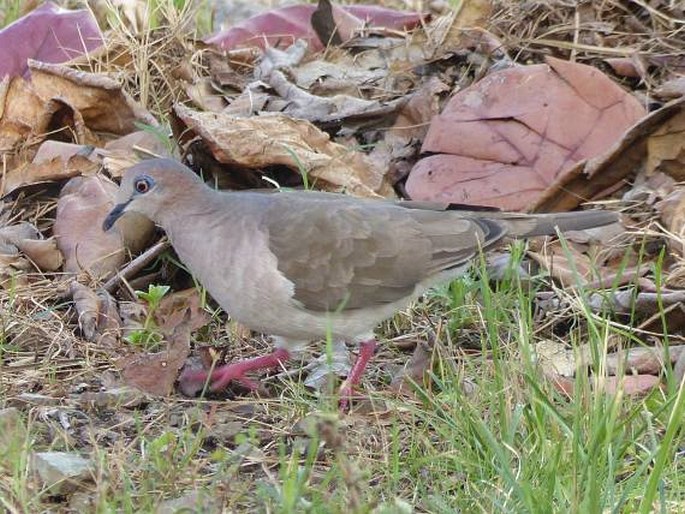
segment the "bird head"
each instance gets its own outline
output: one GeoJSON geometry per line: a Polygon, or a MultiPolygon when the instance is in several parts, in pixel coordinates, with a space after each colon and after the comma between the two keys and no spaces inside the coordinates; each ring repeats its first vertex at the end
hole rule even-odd
{"type": "Polygon", "coordinates": [[[174,211],[176,205],[189,191],[203,185],[202,180],[188,168],[175,160],[156,158],[143,161],[129,168],[123,175],[120,186],[115,199],[115,205],[103,222],[103,230],[108,231],[121,216],[128,212],[136,212],[148,218],[154,222],[160,222],[160,215],[167,210],[174,211]]]}

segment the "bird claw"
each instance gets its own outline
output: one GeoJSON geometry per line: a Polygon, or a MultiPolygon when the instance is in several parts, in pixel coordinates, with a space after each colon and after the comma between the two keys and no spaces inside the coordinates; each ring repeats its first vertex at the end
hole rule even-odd
{"type": "Polygon", "coordinates": [[[226,388],[232,381],[236,381],[251,391],[255,391],[260,389],[260,384],[256,381],[245,376],[245,372],[241,368],[241,362],[234,365],[230,364],[221,367],[212,372],[210,390],[215,392],[226,388]]]}
{"type": "Polygon", "coordinates": [[[353,398],[354,390],[352,386],[347,385],[343,385],[340,390],[339,393],[340,398],[339,403],[339,409],[341,413],[349,412],[352,409],[350,404],[353,398]]]}
{"type": "Polygon", "coordinates": [[[190,396],[194,396],[199,391],[203,390],[209,381],[209,390],[216,392],[226,388],[231,381],[236,381],[251,391],[260,390],[260,383],[246,376],[247,372],[268,368],[273,368],[279,366],[290,358],[288,351],[281,348],[268,355],[248,360],[231,363],[219,367],[210,372],[204,371],[195,371],[187,370],[182,373],[179,379],[179,383],[182,391],[190,396]]]}
{"type": "Polygon", "coordinates": [[[351,401],[354,397],[354,388],[359,382],[368,362],[375,352],[376,343],[374,339],[365,341],[360,344],[360,351],[356,360],[347,378],[339,390],[339,398],[340,396],[339,407],[341,412],[347,412],[351,401]]]}
{"type": "Polygon", "coordinates": [[[179,383],[183,392],[191,396],[202,390],[208,385],[209,390],[216,392],[226,388],[232,380],[239,383],[248,390],[255,391],[260,389],[260,384],[256,381],[244,375],[240,370],[236,371],[232,369],[230,364],[217,369],[210,373],[206,371],[184,371],[179,378],[179,383]]]}

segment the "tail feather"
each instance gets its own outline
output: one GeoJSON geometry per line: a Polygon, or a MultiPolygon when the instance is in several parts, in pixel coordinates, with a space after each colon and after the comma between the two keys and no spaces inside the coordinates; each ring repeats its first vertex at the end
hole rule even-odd
{"type": "Polygon", "coordinates": [[[563,232],[577,230],[581,230],[603,226],[618,222],[619,218],[616,212],[600,210],[590,210],[560,213],[536,214],[501,213],[479,213],[480,217],[492,219],[505,226],[510,237],[532,237],[546,235],[554,235],[558,231],[563,232]]]}

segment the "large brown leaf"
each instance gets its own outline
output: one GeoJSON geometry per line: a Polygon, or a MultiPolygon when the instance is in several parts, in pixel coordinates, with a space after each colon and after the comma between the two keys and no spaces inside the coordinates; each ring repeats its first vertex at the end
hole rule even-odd
{"type": "Polygon", "coordinates": [[[550,185],[559,180],[577,163],[600,155],[621,139],[625,131],[646,114],[641,104],[598,70],[589,66],[548,58],[547,64],[517,67],[494,73],[454,96],[440,115],[432,122],[422,150],[430,155],[420,160],[412,170],[406,185],[408,194],[414,199],[446,201],[459,203],[489,205],[510,210],[525,210],[533,208],[550,185]]]}
{"type": "Polygon", "coordinates": [[[29,61],[32,78],[31,82],[33,90],[46,101],[57,97],[82,115],[85,125],[92,131],[123,135],[130,133],[137,129],[136,122],[141,122],[155,126],[159,124],[153,116],[128,95],[117,81],[103,74],[89,73],[75,70],[62,65],[40,63],[35,61],[29,61]]]}
{"type": "Polygon", "coordinates": [[[371,163],[365,155],[331,141],[328,135],[306,120],[298,120],[277,114],[248,118],[235,117],[219,113],[198,112],[177,104],[174,109],[176,115],[187,127],[182,136],[189,139],[194,133],[202,138],[216,160],[222,163],[253,169],[277,165],[290,167],[297,173],[306,172],[310,182],[321,181],[335,189],[344,188],[357,196],[376,196],[375,191],[382,189],[384,177],[372,168],[371,163]]]}

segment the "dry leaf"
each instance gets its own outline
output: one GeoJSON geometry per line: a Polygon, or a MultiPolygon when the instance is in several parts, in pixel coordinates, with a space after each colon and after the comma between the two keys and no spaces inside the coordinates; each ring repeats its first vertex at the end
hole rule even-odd
{"type": "Polygon", "coordinates": [[[630,375],[621,377],[613,376],[606,377],[606,379],[600,382],[600,386],[607,394],[616,394],[620,389],[626,396],[639,397],[644,396],[661,385],[661,380],[659,376],[639,374],[637,375],[630,375]]]}
{"type": "Polygon", "coordinates": [[[16,269],[28,269],[18,258],[18,252],[22,253],[36,266],[42,271],[55,271],[61,267],[63,260],[63,256],[57,247],[54,238],[44,239],[37,229],[25,221],[15,225],[0,227],[0,254],[5,254],[4,267],[10,266],[16,269]]]}
{"type": "Polygon", "coordinates": [[[77,177],[70,180],[63,188],[58,201],[54,232],[59,247],[66,259],[65,271],[75,273],[86,271],[97,277],[103,277],[112,273],[125,261],[125,247],[141,247],[151,234],[153,227],[150,221],[140,216],[125,216],[115,225],[115,229],[105,232],[102,228],[103,221],[114,205],[114,196],[119,187],[99,174],[91,177],[77,177]]]}
{"type": "Polygon", "coordinates": [[[679,102],[673,102],[645,116],[627,130],[623,137],[604,153],[594,158],[583,161],[569,169],[552,184],[538,200],[532,210],[539,212],[570,210],[586,200],[620,183],[640,168],[647,154],[647,137],[680,110],[679,102]]]}
{"type": "Polygon", "coordinates": [[[432,371],[434,347],[431,345],[419,340],[409,361],[392,379],[390,386],[391,390],[399,394],[411,395],[417,384],[421,387],[425,386],[428,375],[432,371]]]}
{"type": "Polygon", "coordinates": [[[350,358],[350,353],[344,341],[335,341],[332,346],[330,356],[326,351],[321,355],[309,363],[306,368],[308,372],[305,380],[304,385],[318,391],[324,391],[326,386],[330,385],[330,379],[332,374],[342,377],[346,377],[349,373],[352,367],[352,362],[350,358]]]}
{"type": "MultiPolygon", "coordinates": [[[[429,42],[435,46],[435,52],[440,52],[447,48],[452,51],[465,46],[465,43],[469,44],[474,36],[468,29],[484,27],[487,25],[492,13],[492,0],[470,0],[459,5],[459,8],[445,16],[436,19],[434,25],[437,30],[428,31],[429,37],[429,42]]],[[[496,46],[501,47],[501,43],[496,46]]]]}
{"type": "Polygon", "coordinates": [[[70,10],[64,9],[51,2],[47,2],[0,31],[0,77],[28,75],[27,58],[49,63],[62,63],[89,52],[102,45],[102,36],[97,23],[88,9],[70,10]]]}
{"type": "MultiPolygon", "coordinates": [[[[248,47],[266,48],[273,47],[287,48],[299,39],[306,41],[311,51],[318,51],[324,48],[310,22],[316,6],[308,4],[302,4],[283,7],[259,14],[239,23],[233,25],[228,29],[213,35],[204,40],[207,44],[215,45],[225,50],[248,47]]],[[[380,6],[351,5],[351,6],[334,7],[334,14],[341,10],[346,13],[348,22],[344,24],[348,29],[345,36],[349,35],[349,15],[358,20],[361,26],[367,21],[374,25],[399,30],[408,30],[419,25],[425,16],[419,13],[403,12],[385,8],[380,6]]]]}
{"type": "Polygon", "coordinates": [[[578,251],[574,247],[570,245],[564,248],[559,243],[546,245],[544,252],[536,252],[530,251],[526,254],[540,265],[549,275],[558,281],[563,287],[581,287],[586,286],[594,277],[594,272],[599,268],[593,265],[589,257],[578,251]]]}
{"type": "Polygon", "coordinates": [[[22,257],[19,253],[11,254],[0,252],[0,287],[9,290],[27,284],[27,279],[24,273],[30,271],[32,267],[31,263],[26,259],[22,257]]]}
{"type": "Polygon", "coordinates": [[[655,96],[668,100],[675,99],[685,96],[685,77],[681,76],[662,83],[654,92],[655,96]]]}
{"type": "Polygon", "coordinates": [[[173,390],[176,379],[190,352],[190,327],[187,320],[177,326],[168,343],[168,349],[164,351],[155,353],[134,354],[121,360],[118,364],[122,371],[122,376],[126,384],[137,388],[147,393],[162,396],[168,396],[173,390]]]}
{"type": "Polygon", "coordinates": [[[670,232],[680,237],[680,242],[674,242],[673,247],[680,246],[677,249],[681,255],[685,254],[683,246],[683,242],[685,239],[685,187],[681,186],[674,186],[672,191],[667,194],[663,199],[655,204],[655,208],[661,215],[661,219],[670,232]]]}
{"type": "Polygon", "coordinates": [[[355,32],[362,29],[364,25],[364,21],[356,17],[338,5],[332,5],[330,0],[319,0],[316,8],[310,18],[312,27],[317,36],[319,41],[324,48],[331,46],[339,46],[345,41],[349,40],[354,36],[355,32]]]}
{"type": "MultiPolygon", "coordinates": [[[[599,388],[607,394],[616,394],[620,389],[624,395],[632,397],[642,397],[660,386],[661,382],[659,377],[652,375],[634,375],[621,377],[611,376],[606,377],[598,383],[599,388]]],[[[577,379],[550,374],[545,376],[557,390],[570,397],[574,396],[574,383],[577,379]]]]}
{"type": "Polygon", "coordinates": [[[92,147],[54,141],[45,141],[39,148],[32,162],[22,165],[10,170],[7,174],[0,190],[0,194],[8,194],[22,187],[44,182],[62,180],[81,175],[93,175],[99,167],[95,153],[92,147]]]}
{"type": "Polygon", "coordinates": [[[184,137],[189,139],[194,132],[205,141],[215,159],[222,163],[256,169],[277,165],[284,165],[299,173],[301,168],[309,177],[309,182],[321,187],[327,184],[334,189],[344,189],[357,196],[377,196],[375,192],[383,186],[383,177],[374,173],[366,155],[331,142],[329,136],[305,120],[296,120],[277,114],[248,118],[239,118],[216,113],[205,113],[192,110],[177,104],[173,110],[191,132],[184,131],[184,137]]]}
{"type": "Polygon", "coordinates": [[[31,139],[31,136],[46,132],[50,118],[45,111],[45,102],[32,90],[27,82],[21,77],[10,78],[5,76],[0,85],[0,152],[6,153],[12,151],[17,146],[31,139]]]}
{"type": "Polygon", "coordinates": [[[194,106],[204,111],[221,112],[227,105],[227,101],[224,94],[217,90],[212,79],[208,78],[204,78],[194,82],[193,84],[189,84],[185,87],[185,91],[190,99],[194,104],[194,106]]]}
{"type": "Polygon", "coordinates": [[[156,323],[161,332],[166,335],[171,335],[178,325],[182,322],[188,323],[191,331],[196,330],[206,325],[209,321],[209,316],[203,308],[199,291],[195,288],[190,288],[185,290],[174,292],[163,297],[154,313],[156,323]]]}
{"type": "Polygon", "coordinates": [[[679,108],[677,113],[665,122],[650,135],[647,140],[647,154],[646,173],[650,175],[658,171],[665,173],[677,181],[685,181],[685,98],[677,101],[679,108]]]}
{"type": "MultiPolygon", "coordinates": [[[[666,361],[666,350],[662,347],[636,347],[620,350],[607,356],[606,361],[606,370],[609,375],[616,375],[620,373],[633,374],[643,374],[660,375],[664,370],[664,365],[666,361]]],[[[677,346],[669,346],[668,353],[670,363],[675,364],[685,352],[685,346],[679,345],[677,346]]]]}
{"type": "Polygon", "coordinates": [[[364,99],[342,94],[326,97],[314,95],[301,89],[293,83],[289,81],[285,74],[279,70],[273,70],[270,74],[262,79],[278,94],[278,103],[271,100],[263,107],[263,110],[283,112],[291,117],[310,121],[321,124],[333,122],[343,122],[349,119],[361,119],[383,117],[395,112],[404,102],[403,98],[385,102],[364,99]]]}
{"type": "Polygon", "coordinates": [[[54,240],[40,239],[40,234],[36,228],[29,223],[24,222],[13,225],[0,227],[0,287],[7,289],[13,289],[28,283],[28,279],[25,274],[33,270],[35,264],[45,266],[45,271],[52,271],[61,265],[62,254],[56,249],[54,240]],[[21,254],[27,255],[20,247],[27,248],[38,261],[33,263],[21,254]],[[32,246],[29,241],[36,243],[32,246]]]}
{"type": "Polygon", "coordinates": [[[54,237],[47,239],[27,239],[18,241],[16,245],[19,250],[30,259],[35,266],[42,271],[57,271],[62,265],[64,261],[64,257],[58,248],[54,237]]]}
{"type": "Polygon", "coordinates": [[[608,312],[632,316],[636,315],[649,316],[653,315],[661,310],[672,305],[685,303],[685,291],[681,290],[668,292],[650,292],[640,291],[636,293],[633,287],[627,289],[604,293],[603,294],[595,293],[591,294],[588,300],[587,305],[595,312],[601,313],[608,312]]]}
{"type": "Polygon", "coordinates": [[[650,76],[647,70],[647,64],[642,60],[641,60],[639,55],[635,54],[630,57],[608,58],[603,60],[610,65],[617,75],[632,78],[640,78],[645,79],[650,76]]]}
{"type": "Polygon", "coordinates": [[[114,300],[106,291],[102,290],[96,292],[88,287],[73,280],[70,285],[70,293],[74,301],[74,305],[78,315],[79,326],[85,338],[108,348],[114,348],[117,344],[121,326],[121,321],[114,300]]]}
{"type": "Polygon", "coordinates": [[[410,95],[407,102],[403,104],[391,129],[384,132],[384,138],[375,145],[369,156],[379,173],[385,173],[390,183],[394,184],[407,176],[418,155],[420,145],[428,130],[428,124],[433,117],[438,114],[440,106],[440,96],[448,92],[448,87],[436,77],[432,77],[424,83],[410,95]]]}
{"type": "Polygon", "coordinates": [[[508,210],[527,210],[536,205],[549,187],[561,179],[577,162],[600,155],[620,139],[625,131],[646,113],[637,101],[595,68],[589,66],[548,58],[548,64],[512,68],[491,74],[476,84],[456,94],[432,123],[421,151],[436,153],[420,160],[412,170],[406,185],[407,191],[413,199],[496,206],[508,210]]]}
{"type": "Polygon", "coordinates": [[[106,75],[77,71],[66,66],[29,61],[33,90],[45,101],[56,98],[72,107],[75,111],[80,112],[87,127],[93,131],[124,135],[137,130],[135,123],[140,122],[156,127],[158,123],[151,114],[134,101],[122,89],[120,84],[106,75]]]}

